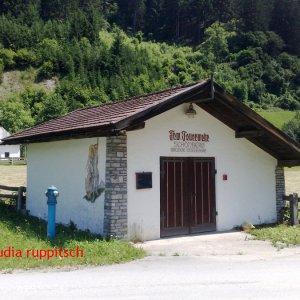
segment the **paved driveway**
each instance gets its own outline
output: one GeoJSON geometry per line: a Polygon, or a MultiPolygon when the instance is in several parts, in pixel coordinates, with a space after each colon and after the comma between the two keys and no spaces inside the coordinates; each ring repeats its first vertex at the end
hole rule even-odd
{"type": "Polygon", "coordinates": [[[279,257],[294,255],[300,255],[300,247],[296,247],[286,248],[279,251],[274,247],[269,243],[271,242],[254,240],[252,236],[243,232],[237,231],[231,231],[233,232],[215,233],[203,234],[191,236],[186,236],[149,241],[135,246],[144,248],[150,255],[159,256],[218,256],[227,257],[244,256],[244,259],[257,259],[279,257]]]}
{"type": "Polygon", "coordinates": [[[232,232],[230,233],[194,236],[160,240],[144,243],[142,247],[154,254],[144,259],[125,264],[101,267],[87,267],[80,270],[52,270],[17,272],[10,274],[0,274],[0,299],[100,299],[129,300],[133,299],[142,300],[146,299],[154,300],[225,299],[261,299],[265,300],[294,299],[299,298],[300,292],[300,248],[295,248],[278,251],[265,242],[259,242],[247,239],[244,233],[232,232]]]}

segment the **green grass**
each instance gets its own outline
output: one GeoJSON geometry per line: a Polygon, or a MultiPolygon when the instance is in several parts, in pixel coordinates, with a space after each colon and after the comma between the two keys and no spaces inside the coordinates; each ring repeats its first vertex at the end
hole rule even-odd
{"type": "Polygon", "coordinates": [[[296,166],[298,167],[293,167],[289,168],[287,167],[286,166],[285,171],[289,171],[287,172],[291,171],[294,172],[295,171],[299,172],[300,170],[300,166],[296,166]]]}
{"type": "MultiPolygon", "coordinates": [[[[129,243],[125,241],[115,239],[107,240],[103,240],[100,236],[94,235],[87,231],[83,231],[77,230],[75,226],[71,224],[70,226],[57,225],[56,230],[57,234],[53,241],[47,238],[47,227],[46,222],[37,218],[18,214],[10,207],[0,203],[0,270],[7,272],[14,269],[22,269],[86,265],[101,265],[127,262],[136,259],[144,257],[145,253],[142,249],[138,249],[129,243]],[[53,250],[58,249],[71,250],[77,248],[83,251],[83,257],[71,258],[73,257],[54,257],[49,259],[45,258],[41,259],[40,258],[26,257],[27,250],[33,249],[38,250],[53,250]],[[8,250],[9,248],[14,250],[16,256],[17,250],[22,250],[23,258],[13,257],[1,257],[1,250],[8,250]]],[[[12,256],[12,250],[9,255],[12,256]]]]}
{"type": "Polygon", "coordinates": [[[296,246],[300,245],[300,225],[296,226],[290,226],[282,224],[278,225],[265,227],[254,229],[251,232],[255,239],[260,240],[264,240],[271,241],[272,245],[278,248],[282,248],[292,246],[296,246]]]}
{"type": "Polygon", "coordinates": [[[283,126],[283,125],[289,121],[295,116],[296,112],[292,111],[280,111],[272,112],[264,111],[260,111],[259,114],[275,126],[279,128],[280,130],[283,126]]]}

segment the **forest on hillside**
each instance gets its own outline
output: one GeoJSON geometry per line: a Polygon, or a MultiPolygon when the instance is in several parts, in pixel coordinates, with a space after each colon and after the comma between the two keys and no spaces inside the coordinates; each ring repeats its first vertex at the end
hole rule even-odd
{"type": "MultiPolygon", "coordinates": [[[[0,77],[13,70],[28,70],[33,74],[35,83],[52,78],[58,82],[55,91],[49,91],[29,85],[25,90],[3,98],[0,94],[0,124],[13,132],[40,123],[81,107],[117,100],[195,81],[208,78],[213,74],[216,81],[241,100],[254,109],[269,109],[300,110],[300,1],[296,0],[116,0],[0,0],[0,77]]],[[[287,127],[286,131],[296,139],[300,140],[299,112],[287,127]]]]}

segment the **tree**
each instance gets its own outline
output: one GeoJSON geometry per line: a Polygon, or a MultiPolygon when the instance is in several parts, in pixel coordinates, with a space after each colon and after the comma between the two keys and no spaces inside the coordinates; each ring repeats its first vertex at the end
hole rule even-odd
{"type": "Polygon", "coordinates": [[[53,94],[49,96],[48,96],[44,102],[41,104],[43,104],[36,118],[36,123],[40,123],[59,117],[63,115],[67,112],[67,108],[66,104],[63,99],[59,94],[53,94]]]}
{"type": "Polygon", "coordinates": [[[1,13],[8,14],[13,15],[11,16],[17,17],[21,12],[25,11],[29,1],[17,0],[0,0],[0,9],[1,13]]]}
{"type": "Polygon", "coordinates": [[[61,47],[56,39],[52,39],[46,38],[36,45],[37,50],[37,54],[39,62],[42,63],[46,61],[54,63],[57,62],[57,59],[61,51],[61,47]]]}
{"type": "Polygon", "coordinates": [[[26,48],[22,48],[16,52],[16,54],[14,58],[16,65],[19,69],[23,69],[28,67],[31,66],[35,66],[37,62],[37,58],[34,52],[26,48]]]}
{"type": "Polygon", "coordinates": [[[229,53],[228,43],[228,39],[234,35],[234,34],[235,33],[229,32],[224,28],[224,24],[222,24],[218,22],[217,22],[205,30],[205,41],[200,45],[199,49],[203,51],[205,53],[210,53],[214,54],[215,62],[222,62],[222,61],[229,53]]]}
{"type": "Polygon", "coordinates": [[[164,1],[156,0],[147,0],[146,3],[146,11],[144,21],[145,19],[144,27],[144,31],[146,34],[150,39],[154,37],[154,38],[158,39],[159,37],[160,30],[162,21],[161,15],[162,11],[162,5],[164,1]]]}
{"type": "Polygon", "coordinates": [[[287,45],[289,52],[295,54],[300,55],[300,2],[293,0],[287,0],[283,1],[279,0],[275,0],[275,3],[272,20],[273,20],[272,25],[272,30],[276,31],[285,41],[287,45]]]}
{"type": "Polygon", "coordinates": [[[284,132],[294,139],[299,143],[300,143],[300,111],[298,111],[293,119],[288,122],[289,123],[284,124],[283,129],[284,132]]]}
{"type": "Polygon", "coordinates": [[[19,99],[15,97],[16,98],[12,98],[5,102],[1,101],[0,104],[0,122],[3,127],[10,132],[14,133],[21,130],[34,125],[34,119],[32,118],[29,110],[26,110],[23,104],[19,99]]]}
{"type": "Polygon", "coordinates": [[[145,0],[133,0],[129,1],[129,6],[131,7],[132,11],[132,31],[134,34],[139,30],[141,30],[144,22],[145,8],[145,0]]]}
{"type": "Polygon", "coordinates": [[[125,41],[125,37],[124,32],[120,31],[122,30],[117,29],[115,34],[115,38],[110,50],[111,52],[111,58],[110,71],[111,75],[117,74],[121,74],[122,72],[122,62],[124,46],[125,41]]]}
{"type": "Polygon", "coordinates": [[[0,59],[2,59],[4,66],[5,70],[9,70],[14,68],[15,67],[15,63],[14,59],[16,54],[13,50],[7,49],[0,49],[0,59]]]}
{"type": "Polygon", "coordinates": [[[169,0],[164,0],[162,5],[162,13],[161,17],[164,22],[161,27],[161,35],[160,40],[168,40],[174,42],[179,42],[181,39],[183,31],[183,22],[185,15],[186,9],[189,1],[183,0],[175,0],[177,1],[169,0]]]}
{"type": "Polygon", "coordinates": [[[244,23],[246,31],[265,31],[269,30],[271,21],[274,4],[274,0],[241,0],[242,6],[242,13],[241,13],[244,23]]]}

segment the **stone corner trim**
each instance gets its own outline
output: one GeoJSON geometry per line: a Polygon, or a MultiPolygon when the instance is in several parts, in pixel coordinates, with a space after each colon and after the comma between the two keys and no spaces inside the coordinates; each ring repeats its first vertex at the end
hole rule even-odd
{"type": "Polygon", "coordinates": [[[115,136],[107,137],[106,154],[105,191],[104,214],[104,236],[115,236],[121,238],[127,237],[128,228],[127,223],[128,223],[127,212],[127,138],[126,134],[121,136],[115,136]]]}

